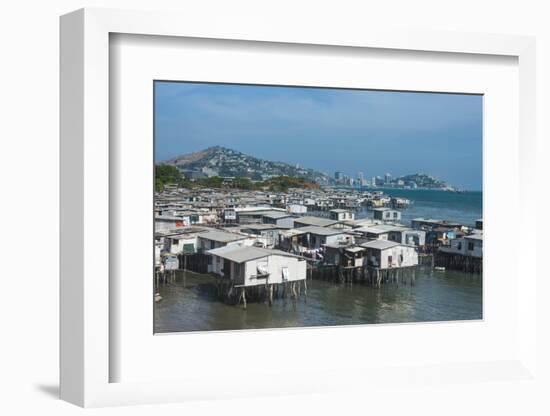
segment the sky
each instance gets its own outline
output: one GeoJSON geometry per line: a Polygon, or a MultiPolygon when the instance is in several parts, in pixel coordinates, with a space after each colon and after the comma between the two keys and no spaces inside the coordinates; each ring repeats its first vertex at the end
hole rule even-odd
{"type": "Polygon", "coordinates": [[[363,172],[365,178],[391,173],[393,177],[414,173],[427,173],[465,190],[482,190],[482,95],[425,93],[337,89],[171,82],[156,81],[155,86],[155,156],[157,162],[217,145],[233,149],[255,157],[314,169],[333,176],[336,170],[356,178],[358,172],[363,172]]]}

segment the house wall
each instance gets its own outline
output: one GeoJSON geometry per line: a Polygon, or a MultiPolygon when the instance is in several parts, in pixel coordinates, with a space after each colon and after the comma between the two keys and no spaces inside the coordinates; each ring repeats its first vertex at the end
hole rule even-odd
{"type": "Polygon", "coordinates": [[[367,254],[369,261],[373,255],[379,264],[379,268],[384,269],[390,268],[406,267],[418,265],[418,255],[416,251],[413,247],[401,246],[398,246],[390,248],[384,250],[368,249],[367,254]],[[390,255],[393,258],[390,265],[389,259],[390,255]],[[400,261],[400,255],[404,256],[400,261]]]}
{"type": "Polygon", "coordinates": [[[161,254],[162,248],[163,246],[161,244],[155,243],[155,266],[159,266],[161,263],[161,254]]]}
{"type": "Polygon", "coordinates": [[[345,234],[337,234],[335,235],[327,236],[325,240],[325,244],[334,244],[339,242],[348,239],[352,242],[353,242],[353,236],[352,236],[345,234]]]}
{"type": "Polygon", "coordinates": [[[476,240],[464,238],[465,241],[464,248],[466,255],[470,255],[472,256],[481,258],[482,256],[482,248],[483,244],[482,240],[476,240]],[[468,243],[472,243],[475,245],[474,246],[473,250],[469,250],[468,245],[468,243]]]}
{"type": "MultiPolygon", "coordinates": [[[[393,210],[388,210],[380,212],[379,213],[381,218],[377,218],[375,215],[375,218],[384,220],[385,221],[400,221],[401,219],[401,212],[393,210]]],[[[375,213],[377,213],[377,212],[376,210],[375,213]]]]}
{"type": "Polygon", "coordinates": [[[335,244],[341,241],[345,241],[348,237],[353,243],[353,237],[343,233],[342,234],[338,234],[327,236],[318,235],[314,234],[309,234],[309,248],[314,249],[319,249],[322,245],[327,244],[335,244]]]}
{"type": "Polygon", "coordinates": [[[405,231],[404,233],[403,231],[402,243],[405,244],[412,244],[418,246],[424,246],[426,243],[426,233],[423,231],[405,231]]]}
{"type": "Polygon", "coordinates": [[[378,234],[370,233],[367,232],[366,237],[367,235],[367,239],[371,239],[388,240],[388,237],[389,233],[382,233],[378,234]]]}
{"type": "Polygon", "coordinates": [[[189,225],[184,219],[178,220],[161,220],[157,218],[156,220],[155,218],[155,231],[163,231],[172,230],[176,228],[186,226],[184,225],[189,225]]]}
{"type": "Polygon", "coordinates": [[[387,235],[389,241],[393,241],[401,243],[403,242],[403,232],[399,231],[390,231],[387,235]]]}
{"type": "Polygon", "coordinates": [[[239,240],[226,243],[215,241],[210,240],[206,238],[199,236],[197,244],[197,249],[208,250],[221,247],[235,245],[251,245],[253,241],[248,244],[248,240],[242,239],[244,240],[239,240]]]}
{"type": "Polygon", "coordinates": [[[237,215],[235,210],[233,209],[225,209],[223,213],[224,219],[226,221],[236,221],[237,219],[237,215]]]}
{"type": "Polygon", "coordinates": [[[367,265],[370,266],[376,267],[380,267],[381,261],[381,254],[380,250],[368,249],[367,248],[366,261],[367,265]]]}
{"type": "Polygon", "coordinates": [[[193,244],[195,252],[197,248],[197,237],[193,236],[185,239],[173,239],[169,237],[166,238],[167,244],[170,247],[165,247],[167,251],[174,254],[178,254],[182,252],[185,244],[193,244]]]}
{"type": "MultiPolygon", "coordinates": [[[[212,240],[206,239],[199,236],[197,245],[197,249],[205,251],[216,248],[227,246],[240,245],[247,246],[251,246],[255,240],[253,239],[249,239],[239,240],[227,243],[223,243],[215,241],[213,241],[213,246],[211,246],[212,240]]],[[[210,264],[207,265],[207,272],[220,273],[222,267],[216,267],[215,262],[215,256],[210,256],[211,260],[210,264]]],[[[222,264],[223,267],[223,261],[222,264]]]]}
{"type": "Polygon", "coordinates": [[[355,258],[353,261],[355,267],[360,267],[364,265],[365,259],[364,257],[357,257],[359,258],[355,258]]]}
{"type": "Polygon", "coordinates": [[[211,256],[212,260],[210,265],[208,265],[208,271],[217,274],[222,274],[223,264],[224,261],[223,258],[216,256],[211,256]]]}
{"type": "Polygon", "coordinates": [[[355,258],[349,260],[351,260],[351,266],[356,267],[360,267],[364,265],[366,260],[365,259],[364,254],[366,253],[361,253],[360,257],[356,257],[357,253],[352,253],[350,252],[346,253],[345,250],[343,255],[347,259],[343,261],[347,262],[348,260],[346,254],[355,258]]]}
{"type": "Polygon", "coordinates": [[[305,205],[297,204],[289,204],[287,207],[287,208],[290,213],[301,214],[305,213],[307,212],[307,208],[305,205]]]}
{"type": "Polygon", "coordinates": [[[355,218],[355,214],[351,212],[330,212],[330,218],[334,220],[341,221],[348,220],[352,220],[355,218]]]}
{"type": "Polygon", "coordinates": [[[261,231],[260,235],[255,235],[254,237],[259,241],[266,247],[271,248],[278,244],[279,238],[279,231],[277,230],[268,230],[264,231],[261,231]]]}
{"type": "Polygon", "coordinates": [[[235,285],[242,285],[245,283],[245,279],[246,265],[243,263],[238,263],[230,262],[230,276],[233,281],[235,285]]]}
{"type": "Polygon", "coordinates": [[[449,246],[440,247],[440,250],[446,253],[456,254],[477,257],[482,259],[482,248],[483,244],[481,240],[477,240],[469,239],[462,237],[460,238],[456,238],[451,240],[449,246]],[[468,243],[473,243],[474,245],[473,250],[469,250],[468,243]]]}
{"type": "Polygon", "coordinates": [[[285,218],[281,218],[276,220],[275,224],[278,226],[288,228],[294,228],[294,219],[296,219],[292,217],[289,217],[285,218]]]}
{"type": "Polygon", "coordinates": [[[245,271],[245,277],[244,284],[247,286],[253,286],[266,283],[265,279],[256,279],[252,277],[257,275],[257,267],[259,263],[263,264],[267,262],[267,268],[269,273],[269,277],[267,283],[283,283],[283,278],[282,271],[283,267],[288,267],[288,281],[304,280],[306,277],[306,261],[290,257],[275,255],[271,255],[265,258],[257,259],[246,262],[245,271]]]}

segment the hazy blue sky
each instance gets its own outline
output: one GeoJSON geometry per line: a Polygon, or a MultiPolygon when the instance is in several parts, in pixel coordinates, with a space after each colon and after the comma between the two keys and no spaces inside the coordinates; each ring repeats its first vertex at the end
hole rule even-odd
{"type": "Polygon", "coordinates": [[[390,173],[394,176],[418,172],[427,173],[464,189],[479,190],[482,186],[482,97],[473,95],[393,92],[306,88],[164,82],[155,82],[156,122],[155,129],[157,161],[217,145],[228,147],[259,158],[301,165],[333,175],[339,169],[354,178],[359,170],[367,177],[390,173]]]}

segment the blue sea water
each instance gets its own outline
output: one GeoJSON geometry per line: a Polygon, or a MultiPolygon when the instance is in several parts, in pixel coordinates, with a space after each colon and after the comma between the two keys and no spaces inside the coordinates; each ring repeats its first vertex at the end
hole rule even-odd
{"type": "MultiPolygon", "coordinates": [[[[419,217],[450,220],[466,225],[473,226],[476,220],[482,218],[483,210],[483,200],[481,191],[466,191],[461,193],[457,193],[435,190],[418,190],[396,189],[379,189],[388,195],[396,197],[402,197],[413,201],[410,207],[402,210],[402,223],[409,225],[411,220],[419,217]]],[[[371,217],[373,212],[364,210],[356,217],[360,218],[371,217]]]]}

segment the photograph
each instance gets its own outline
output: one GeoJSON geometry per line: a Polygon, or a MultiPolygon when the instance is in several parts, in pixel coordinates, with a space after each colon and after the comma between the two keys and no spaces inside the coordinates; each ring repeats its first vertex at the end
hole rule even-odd
{"type": "Polygon", "coordinates": [[[483,94],[376,90],[349,88],[240,84],[154,80],[154,200],[152,248],[154,254],[153,293],[154,333],[272,329],[483,320],[483,94]]]}

